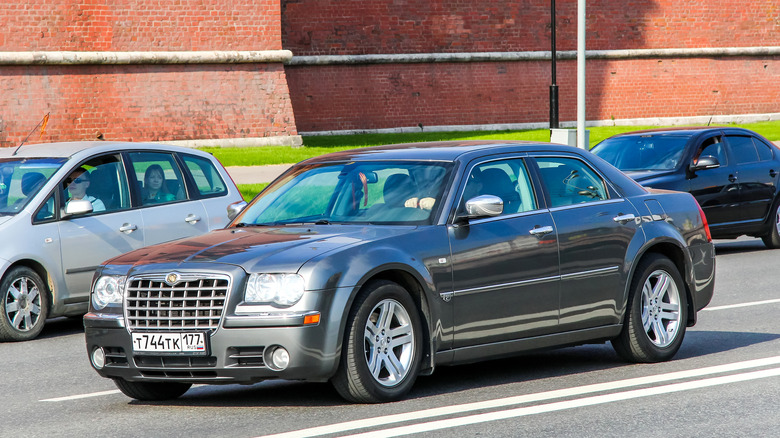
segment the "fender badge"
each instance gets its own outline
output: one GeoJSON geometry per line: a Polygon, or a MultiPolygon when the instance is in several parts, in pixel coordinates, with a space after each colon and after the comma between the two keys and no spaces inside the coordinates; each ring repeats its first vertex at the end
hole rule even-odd
{"type": "Polygon", "coordinates": [[[179,274],[174,272],[170,272],[172,273],[167,274],[165,278],[165,283],[169,285],[170,286],[172,286],[179,282],[180,278],[179,274]]]}

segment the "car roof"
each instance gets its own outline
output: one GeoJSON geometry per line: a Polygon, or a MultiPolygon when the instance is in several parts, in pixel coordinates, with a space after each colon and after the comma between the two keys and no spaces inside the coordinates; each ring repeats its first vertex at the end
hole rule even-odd
{"type": "Polygon", "coordinates": [[[612,138],[630,136],[636,136],[653,134],[660,135],[685,135],[689,136],[712,132],[729,131],[734,132],[739,131],[739,132],[755,134],[753,132],[743,128],[733,127],[711,126],[682,126],[680,127],[674,127],[658,128],[634,131],[617,134],[609,138],[612,138]]]}
{"type": "Polygon", "coordinates": [[[573,147],[548,143],[527,141],[495,140],[472,140],[470,141],[443,141],[397,144],[369,147],[336,152],[309,159],[302,163],[310,164],[322,162],[347,161],[388,160],[454,161],[473,157],[511,152],[558,152],[581,153],[582,151],[573,147]]]}
{"type": "Polygon", "coordinates": [[[95,154],[128,150],[161,150],[191,153],[196,155],[207,156],[211,155],[204,152],[192,149],[160,143],[148,143],[101,141],[77,141],[73,142],[43,143],[26,143],[19,147],[0,148],[0,158],[20,157],[39,158],[69,158],[86,151],[90,155],[95,154]]]}

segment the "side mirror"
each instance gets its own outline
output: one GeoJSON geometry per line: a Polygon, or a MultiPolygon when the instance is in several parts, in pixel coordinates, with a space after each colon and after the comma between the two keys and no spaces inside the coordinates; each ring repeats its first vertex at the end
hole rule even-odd
{"type": "Polygon", "coordinates": [[[493,195],[481,195],[467,200],[465,207],[467,218],[495,217],[502,214],[504,204],[502,199],[493,195]]]}
{"type": "Polygon", "coordinates": [[[67,202],[65,206],[62,210],[62,216],[63,218],[71,216],[81,215],[93,212],[93,209],[92,203],[89,200],[83,199],[78,200],[74,199],[67,202]]]}
{"type": "Polygon", "coordinates": [[[231,221],[248,205],[246,201],[237,201],[228,205],[227,210],[228,219],[231,221]]]}
{"type": "Polygon", "coordinates": [[[716,157],[708,155],[700,156],[696,162],[688,168],[693,172],[701,170],[714,169],[720,167],[720,163],[716,157]]]}

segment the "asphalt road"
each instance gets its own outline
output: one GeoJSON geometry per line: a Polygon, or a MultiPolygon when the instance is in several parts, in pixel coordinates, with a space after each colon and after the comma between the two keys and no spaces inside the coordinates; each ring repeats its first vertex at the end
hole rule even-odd
{"type": "Polygon", "coordinates": [[[57,319],[48,324],[42,337],[32,342],[0,344],[1,436],[48,437],[108,436],[113,437],[253,437],[288,432],[290,437],[370,436],[375,437],[412,435],[431,437],[474,436],[497,437],[549,436],[562,437],[622,437],[648,435],[668,437],[776,437],[780,426],[780,291],[780,250],[765,250],[760,240],[718,241],[716,296],[695,327],[690,328],[675,361],[658,364],[626,364],[616,356],[609,344],[574,347],[484,363],[437,369],[433,376],[421,377],[407,400],[383,405],[350,405],[342,401],[329,385],[294,382],[266,382],[250,386],[196,386],[175,402],[155,403],[134,402],[119,393],[110,381],[98,377],[88,365],[80,320],[57,319]]]}

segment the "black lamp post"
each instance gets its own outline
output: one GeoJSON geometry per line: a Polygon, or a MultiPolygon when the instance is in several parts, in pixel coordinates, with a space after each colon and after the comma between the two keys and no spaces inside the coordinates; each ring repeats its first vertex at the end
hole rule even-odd
{"type": "Polygon", "coordinates": [[[550,129],[559,129],[559,116],[558,93],[556,65],[556,60],[557,56],[556,49],[556,27],[555,4],[555,0],[551,0],[551,80],[552,82],[550,86],[550,129]]]}

